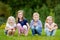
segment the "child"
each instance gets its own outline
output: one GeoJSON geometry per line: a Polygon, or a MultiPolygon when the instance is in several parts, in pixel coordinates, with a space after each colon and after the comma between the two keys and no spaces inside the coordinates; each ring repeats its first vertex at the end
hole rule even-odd
{"type": "Polygon", "coordinates": [[[57,28],[58,28],[57,24],[55,23],[54,22],[52,16],[48,16],[46,19],[45,27],[45,31],[47,36],[54,36],[57,28]]]}
{"type": "Polygon", "coordinates": [[[15,19],[13,16],[9,16],[11,17],[8,17],[7,24],[6,22],[5,33],[8,35],[6,36],[10,35],[14,35],[16,26],[15,19]]]}
{"type": "Polygon", "coordinates": [[[40,20],[39,19],[39,15],[36,11],[33,15],[33,20],[31,20],[30,26],[32,31],[32,35],[39,34],[37,35],[41,35],[42,29],[42,24],[40,20]]]}
{"type": "Polygon", "coordinates": [[[23,12],[23,10],[19,10],[18,12],[17,21],[17,27],[19,35],[23,34],[22,33],[26,36],[28,35],[28,32],[30,27],[27,21],[24,17],[23,12]]]}

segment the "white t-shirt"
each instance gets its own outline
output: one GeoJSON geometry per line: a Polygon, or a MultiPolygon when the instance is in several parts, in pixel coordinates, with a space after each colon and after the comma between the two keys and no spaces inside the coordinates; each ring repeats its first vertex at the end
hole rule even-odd
{"type": "Polygon", "coordinates": [[[11,28],[15,28],[16,26],[16,24],[15,24],[11,26],[10,24],[6,24],[6,27],[11,28]]]}

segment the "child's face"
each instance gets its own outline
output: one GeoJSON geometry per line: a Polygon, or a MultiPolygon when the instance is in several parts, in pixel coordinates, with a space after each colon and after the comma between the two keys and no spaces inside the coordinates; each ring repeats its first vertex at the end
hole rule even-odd
{"type": "Polygon", "coordinates": [[[34,15],[33,17],[34,21],[38,21],[39,20],[39,16],[38,15],[34,15]]]}
{"type": "Polygon", "coordinates": [[[14,23],[14,19],[11,18],[7,20],[10,20],[8,22],[10,23],[14,23]]]}
{"type": "Polygon", "coordinates": [[[52,23],[53,22],[52,18],[49,18],[48,21],[48,23],[52,23]]]}
{"type": "Polygon", "coordinates": [[[21,18],[23,17],[23,13],[21,12],[19,13],[18,14],[18,18],[22,19],[21,18]]]}

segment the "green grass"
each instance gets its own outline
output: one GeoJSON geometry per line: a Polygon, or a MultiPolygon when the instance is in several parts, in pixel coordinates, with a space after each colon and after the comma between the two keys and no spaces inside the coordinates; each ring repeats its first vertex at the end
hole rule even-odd
{"type": "Polygon", "coordinates": [[[44,30],[43,31],[41,36],[35,35],[36,36],[32,36],[31,31],[30,29],[28,36],[23,36],[25,35],[18,36],[18,34],[17,30],[14,36],[7,36],[4,34],[4,30],[2,29],[0,29],[0,40],[60,40],[60,30],[57,30],[56,35],[54,36],[46,36],[44,30]]]}

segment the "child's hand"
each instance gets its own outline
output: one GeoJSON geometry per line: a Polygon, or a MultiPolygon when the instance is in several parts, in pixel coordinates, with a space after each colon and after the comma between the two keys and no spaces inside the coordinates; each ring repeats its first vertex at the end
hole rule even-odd
{"type": "Polygon", "coordinates": [[[37,23],[34,23],[34,26],[37,26],[37,23]]]}

